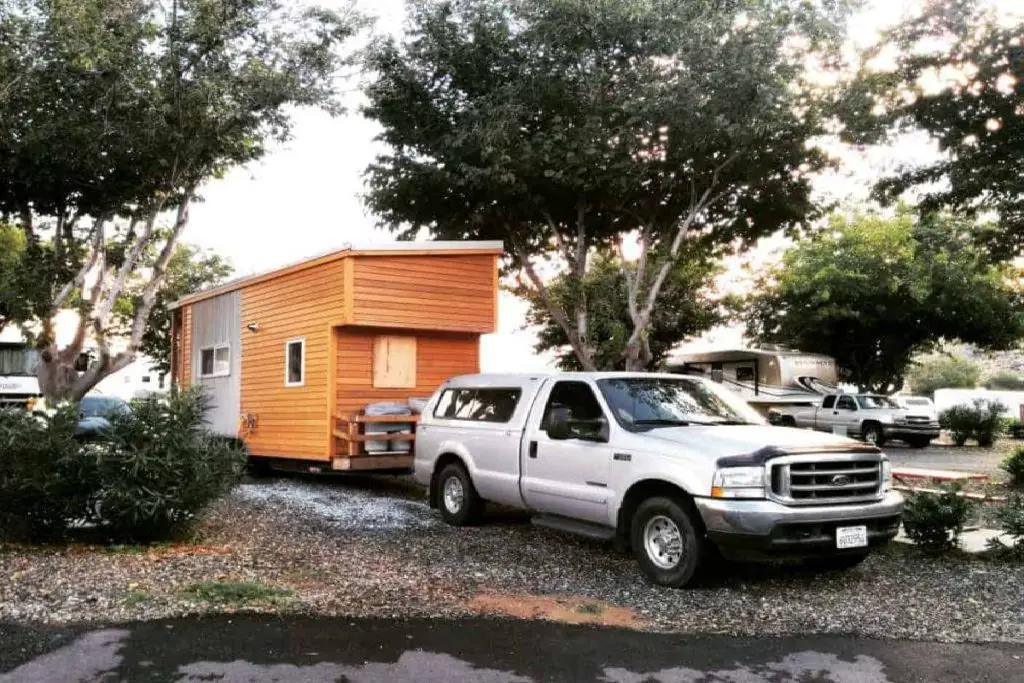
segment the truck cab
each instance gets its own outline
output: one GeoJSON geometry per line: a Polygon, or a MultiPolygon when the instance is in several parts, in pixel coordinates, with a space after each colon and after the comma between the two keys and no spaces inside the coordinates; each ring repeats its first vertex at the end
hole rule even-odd
{"type": "Polygon", "coordinates": [[[708,379],[670,374],[624,373],[567,373],[555,375],[476,375],[451,378],[436,391],[421,414],[415,441],[414,475],[429,490],[430,500],[447,523],[458,526],[475,523],[487,502],[529,510],[537,525],[615,542],[631,548],[645,574],[657,584],[679,587],[690,583],[716,554],[745,559],[792,557],[832,567],[851,567],[865,558],[871,547],[888,542],[897,533],[903,501],[892,489],[887,458],[875,447],[837,436],[770,426],[738,396],[708,379]]]}
{"type": "Polygon", "coordinates": [[[903,406],[892,398],[883,395],[863,393],[854,394],[842,393],[824,395],[818,404],[807,407],[785,408],[776,408],[772,422],[784,426],[804,428],[849,435],[879,446],[890,440],[900,440],[915,448],[923,448],[940,435],[940,427],[933,409],[916,405],[903,406]]]}

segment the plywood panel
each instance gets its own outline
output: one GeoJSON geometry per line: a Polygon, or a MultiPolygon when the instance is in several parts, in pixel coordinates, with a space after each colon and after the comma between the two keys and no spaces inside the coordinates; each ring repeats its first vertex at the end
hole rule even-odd
{"type": "Polygon", "coordinates": [[[373,361],[373,387],[378,388],[416,388],[417,360],[416,356],[417,342],[416,337],[389,335],[380,335],[374,338],[373,361]]]}
{"type": "Polygon", "coordinates": [[[242,292],[242,374],[241,411],[256,414],[257,426],[246,438],[250,452],[255,455],[304,459],[327,459],[330,446],[328,431],[330,324],[343,316],[344,284],[343,261],[333,261],[314,268],[300,270],[246,287],[242,292]],[[305,383],[301,386],[285,387],[285,341],[296,338],[305,338],[305,383]],[[259,323],[260,331],[253,333],[243,328],[251,322],[259,323]]]}
{"type": "MultiPolygon", "coordinates": [[[[373,360],[375,339],[381,335],[394,334],[395,330],[380,330],[356,328],[341,328],[336,331],[337,342],[335,366],[337,375],[335,401],[335,413],[348,414],[360,411],[369,403],[383,401],[406,401],[410,398],[428,398],[442,382],[452,376],[480,372],[479,336],[475,334],[431,332],[416,333],[416,371],[415,386],[408,388],[373,388],[373,360]]],[[[336,441],[336,453],[342,453],[342,442],[336,441]]]]}
{"type": "Polygon", "coordinates": [[[352,320],[357,325],[388,328],[489,333],[496,329],[495,258],[492,254],[474,254],[470,255],[354,257],[352,320]]]}

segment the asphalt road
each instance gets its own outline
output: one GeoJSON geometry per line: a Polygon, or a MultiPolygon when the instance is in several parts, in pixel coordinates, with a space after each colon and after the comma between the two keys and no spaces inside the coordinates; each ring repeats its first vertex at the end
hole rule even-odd
{"type": "Polygon", "coordinates": [[[1024,646],[968,645],[869,641],[836,637],[761,639],[693,637],[577,627],[548,623],[480,619],[449,621],[356,621],[343,619],[240,616],[137,623],[90,629],[69,629],[0,625],[0,683],[146,683],[152,681],[242,683],[525,683],[535,681],[602,681],[611,683],[873,683],[990,681],[1004,683],[1024,680],[1024,646]]]}

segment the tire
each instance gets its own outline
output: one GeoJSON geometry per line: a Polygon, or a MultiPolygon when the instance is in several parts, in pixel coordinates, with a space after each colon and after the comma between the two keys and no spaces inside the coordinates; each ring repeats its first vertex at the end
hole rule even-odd
{"type": "Polygon", "coordinates": [[[782,416],[780,422],[780,426],[787,427],[796,427],[796,423],[795,419],[791,416],[782,416]]]}
{"type": "Polygon", "coordinates": [[[862,427],[862,437],[865,442],[880,447],[884,444],[885,440],[884,434],[881,426],[875,423],[868,423],[862,427]]]}
{"type": "Polygon", "coordinates": [[[446,466],[441,472],[438,478],[436,494],[438,506],[443,520],[448,524],[454,526],[468,526],[474,524],[478,521],[483,509],[483,501],[478,495],[464,466],[458,463],[453,463],[446,466]]]}
{"type": "Polygon", "coordinates": [[[690,584],[698,577],[709,556],[708,547],[697,513],[689,502],[680,499],[657,496],[643,501],[632,516],[630,534],[631,544],[635,558],[648,579],[654,584],[674,588],[681,588],[690,584]]]}
{"type": "Polygon", "coordinates": [[[911,437],[906,440],[907,444],[911,447],[917,449],[922,449],[927,447],[931,444],[931,439],[926,437],[911,437]]]}
{"type": "Polygon", "coordinates": [[[263,457],[249,456],[247,462],[247,469],[249,476],[259,479],[269,477],[273,475],[273,469],[268,459],[263,457]]]}
{"type": "Polygon", "coordinates": [[[805,566],[816,571],[843,571],[851,569],[862,563],[868,556],[869,552],[861,552],[859,553],[847,553],[835,555],[829,555],[811,558],[805,561],[805,566]]]}

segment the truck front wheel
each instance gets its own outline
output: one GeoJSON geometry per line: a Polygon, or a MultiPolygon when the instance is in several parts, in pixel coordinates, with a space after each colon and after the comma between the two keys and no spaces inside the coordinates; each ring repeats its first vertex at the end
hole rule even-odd
{"type": "Polygon", "coordinates": [[[642,502],[632,517],[631,530],[631,544],[636,559],[649,580],[658,585],[676,588],[684,587],[695,578],[706,558],[707,552],[706,542],[695,519],[682,501],[672,498],[656,496],[642,502]]]}
{"type": "Polygon", "coordinates": [[[454,526],[466,526],[474,524],[479,518],[483,508],[483,501],[477,493],[468,473],[462,465],[457,463],[453,463],[446,466],[442,471],[437,480],[437,499],[442,518],[447,524],[454,526]]]}
{"type": "Polygon", "coordinates": [[[881,426],[876,423],[867,423],[862,428],[862,438],[868,443],[875,446],[880,447],[885,443],[884,434],[881,426]]]}

